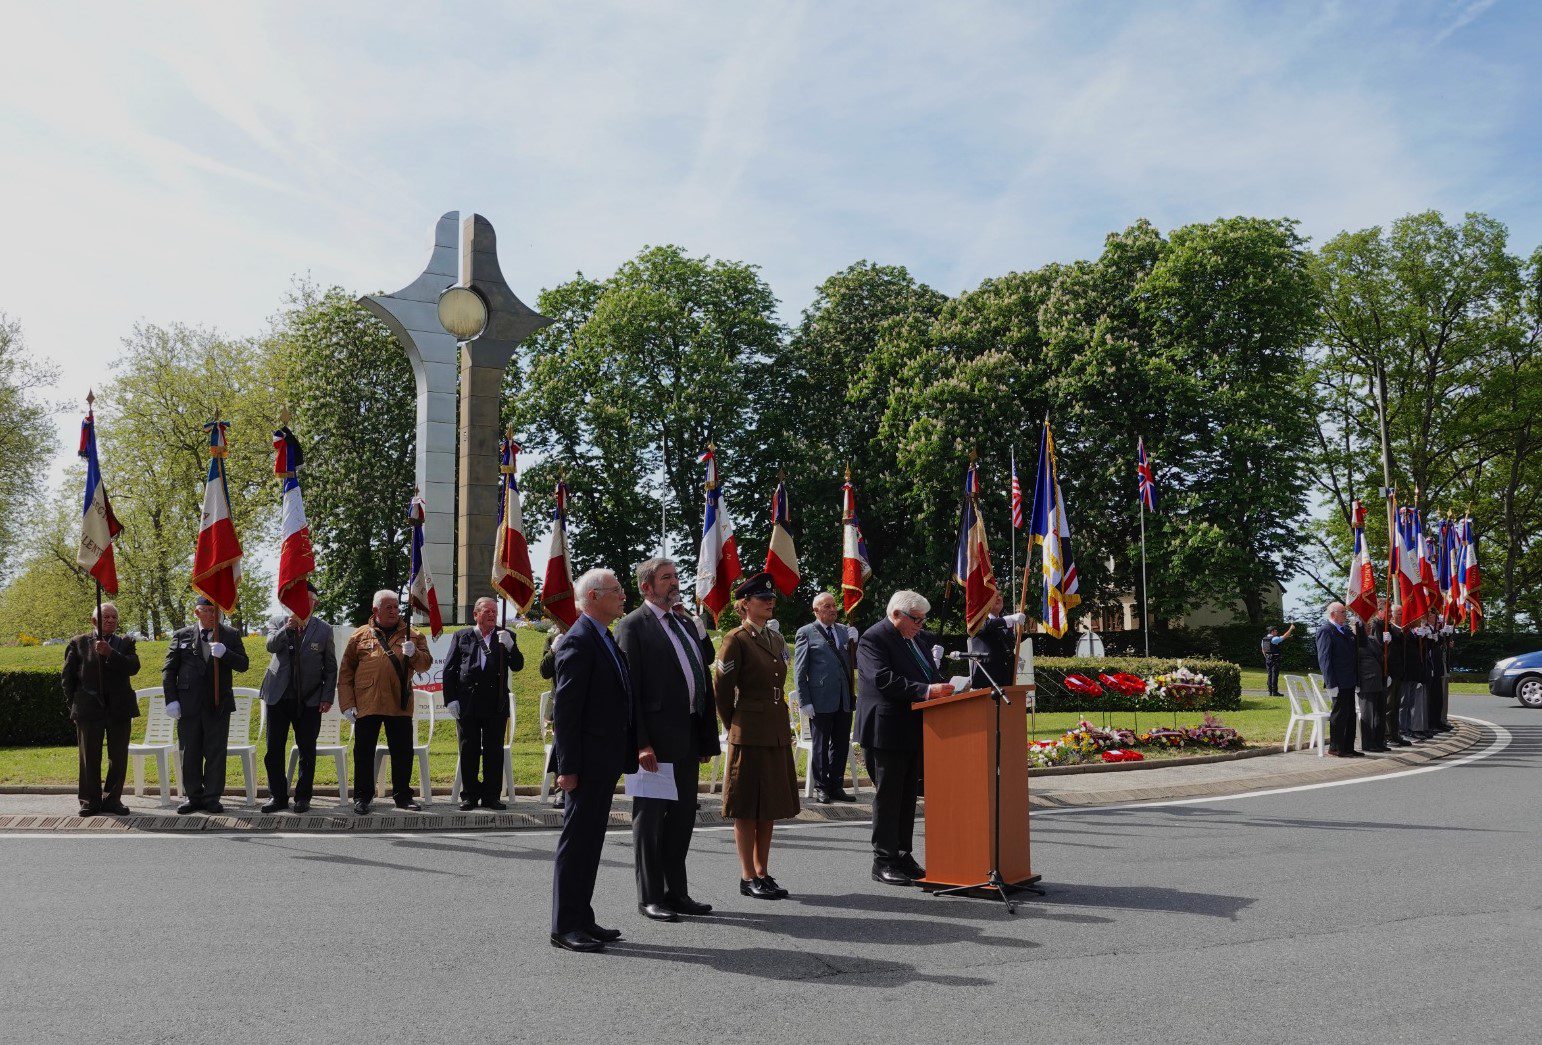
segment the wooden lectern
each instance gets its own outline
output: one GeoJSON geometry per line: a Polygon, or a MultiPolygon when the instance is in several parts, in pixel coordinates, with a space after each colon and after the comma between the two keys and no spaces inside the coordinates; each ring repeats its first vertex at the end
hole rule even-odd
{"type": "Polygon", "coordinates": [[[1000,707],[1000,855],[995,858],[997,706],[990,689],[969,690],[915,705],[923,717],[926,855],[926,877],[918,883],[929,891],[986,884],[994,867],[1008,887],[1030,885],[1041,877],[1030,869],[1026,710],[1028,686],[1003,687],[1011,702],[1000,707]]]}

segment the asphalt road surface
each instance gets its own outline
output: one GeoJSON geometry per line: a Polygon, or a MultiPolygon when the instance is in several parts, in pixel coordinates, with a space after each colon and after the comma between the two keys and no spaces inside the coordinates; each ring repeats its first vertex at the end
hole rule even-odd
{"type": "Polygon", "coordinates": [[[1160,806],[1034,814],[1034,863],[1050,892],[1011,916],[989,901],[938,898],[871,882],[864,825],[811,825],[778,832],[772,870],[794,896],[778,903],[740,898],[729,832],[700,831],[692,856],[693,893],[719,912],[671,926],[646,922],[636,913],[629,834],[610,835],[596,899],[601,921],[627,934],[603,956],[559,953],[547,941],[553,833],[320,836],[0,836],[5,912],[0,922],[0,1037],[9,1042],[475,1041],[606,1042],[843,1042],[1196,1040],[1466,1042],[1531,1040],[1542,1014],[1536,971],[1542,931],[1537,895],[1542,714],[1474,696],[1452,710],[1491,723],[1483,743],[1458,764],[1331,787],[1160,806]]]}

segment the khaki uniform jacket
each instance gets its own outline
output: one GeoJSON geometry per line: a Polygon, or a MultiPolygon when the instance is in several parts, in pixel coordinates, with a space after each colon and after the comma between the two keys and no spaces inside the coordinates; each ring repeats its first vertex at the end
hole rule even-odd
{"type": "Polygon", "coordinates": [[[373,625],[366,624],[355,631],[347,642],[337,676],[337,696],[341,712],[356,707],[358,715],[412,716],[414,703],[410,695],[412,674],[425,671],[432,665],[432,658],[425,635],[409,629],[403,621],[389,636],[388,648],[381,645],[373,625]],[[407,667],[409,695],[403,708],[398,665],[407,667]],[[408,660],[403,657],[401,647],[410,637],[415,646],[414,655],[408,660]]]}
{"type": "Polygon", "coordinates": [[[747,623],[727,633],[714,666],[716,704],[719,715],[727,730],[729,743],[749,746],[792,747],[790,712],[784,691],[787,668],[787,646],[781,635],[768,629],[755,630],[747,623]]]}

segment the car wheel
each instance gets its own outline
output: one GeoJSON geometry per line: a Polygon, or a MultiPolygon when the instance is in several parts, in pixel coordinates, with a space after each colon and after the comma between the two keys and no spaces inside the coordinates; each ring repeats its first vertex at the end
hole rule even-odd
{"type": "Polygon", "coordinates": [[[1516,687],[1515,696],[1520,703],[1528,708],[1542,709],[1542,676],[1528,675],[1519,680],[1516,687]]]}

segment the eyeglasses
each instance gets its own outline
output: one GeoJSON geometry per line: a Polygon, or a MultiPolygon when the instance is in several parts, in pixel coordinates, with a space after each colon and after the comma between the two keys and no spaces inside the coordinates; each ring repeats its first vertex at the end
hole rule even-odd
{"type": "Polygon", "coordinates": [[[900,610],[902,614],[913,622],[919,625],[924,623],[926,619],[926,615],[917,616],[906,611],[900,610]]]}

